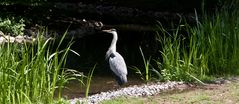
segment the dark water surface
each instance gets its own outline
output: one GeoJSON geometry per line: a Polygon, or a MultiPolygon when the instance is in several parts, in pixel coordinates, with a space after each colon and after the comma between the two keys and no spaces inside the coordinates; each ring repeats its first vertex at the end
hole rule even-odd
{"type": "MultiPolygon", "coordinates": [[[[78,56],[73,53],[69,53],[68,56],[68,60],[66,64],[67,65],[66,67],[71,69],[75,69],[81,72],[89,72],[90,69],[97,63],[96,69],[95,69],[94,73],[110,73],[109,65],[105,59],[105,55],[111,43],[112,39],[112,34],[100,33],[99,34],[91,35],[83,37],[84,38],[74,40],[74,44],[72,45],[71,49],[79,53],[81,55],[79,56],[78,56]]],[[[155,32],[149,32],[131,31],[127,31],[117,30],[118,34],[117,51],[118,52],[123,56],[126,63],[127,67],[135,66],[139,67],[143,69],[144,68],[143,64],[143,60],[140,52],[139,47],[141,47],[145,56],[146,60],[149,57],[153,58],[157,56],[159,52],[158,51],[158,47],[159,47],[155,38],[156,34],[155,32]]],[[[129,72],[134,73],[136,72],[128,69],[129,72]]]]}
{"type": "MultiPolygon", "coordinates": [[[[139,75],[137,75],[135,70],[129,68],[130,67],[135,66],[139,68],[140,70],[144,71],[143,61],[141,54],[139,50],[139,45],[143,51],[146,58],[156,56],[158,49],[156,42],[155,36],[155,32],[131,31],[123,31],[118,28],[118,36],[117,50],[124,58],[128,68],[128,79],[128,83],[125,85],[120,87],[115,80],[115,76],[113,75],[105,58],[105,54],[111,44],[112,36],[111,34],[101,33],[93,35],[82,37],[84,38],[74,40],[74,43],[71,48],[72,49],[80,54],[80,56],[78,56],[73,53],[68,53],[68,58],[66,63],[66,67],[72,69],[82,72],[86,75],[92,68],[97,63],[92,79],[91,84],[89,91],[89,95],[111,90],[115,90],[119,88],[134,85],[138,85],[144,82],[138,77],[134,77],[139,75]]],[[[83,85],[76,81],[73,81],[68,84],[66,89],[64,89],[63,93],[63,97],[69,99],[81,97],[85,97],[86,86],[83,85]]],[[[86,85],[86,80],[85,83],[86,85]]]]}

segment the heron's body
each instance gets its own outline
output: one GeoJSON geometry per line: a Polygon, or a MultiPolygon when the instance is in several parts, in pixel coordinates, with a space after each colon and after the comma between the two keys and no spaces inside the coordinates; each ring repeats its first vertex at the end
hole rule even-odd
{"type": "Polygon", "coordinates": [[[117,76],[116,80],[118,81],[119,85],[121,85],[127,82],[127,68],[124,60],[122,56],[117,52],[113,53],[112,53],[109,58],[109,62],[110,68],[116,75],[117,76]]]}
{"type": "Polygon", "coordinates": [[[115,29],[110,29],[112,30],[104,30],[102,31],[107,32],[113,34],[113,38],[110,46],[107,52],[106,53],[106,59],[108,60],[110,68],[114,73],[116,76],[116,80],[117,80],[119,85],[121,85],[127,82],[127,69],[126,64],[123,57],[117,52],[116,51],[116,44],[118,37],[115,29]]]}

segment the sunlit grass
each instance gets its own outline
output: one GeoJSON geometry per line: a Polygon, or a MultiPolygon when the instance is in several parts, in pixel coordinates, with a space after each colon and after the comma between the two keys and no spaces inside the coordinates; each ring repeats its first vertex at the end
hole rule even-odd
{"type": "Polygon", "coordinates": [[[238,20],[239,13],[236,9],[234,10],[223,8],[212,14],[204,14],[202,18],[198,19],[196,11],[195,12],[195,16],[196,26],[190,26],[186,23],[179,22],[176,28],[173,27],[174,30],[165,30],[163,26],[159,22],[159,29],[162,29],[158,33],[158,41],[162,46],[162,50],[160,50],[162,57],[157,59],[156,61],[158,68],[161,72],[163,79],[161,80],[176,80],[193,81],[197,81],[203,83],[201,80],[208,79],[211,75],[218,76],[238,75],[239,73],[239,38],[238,33],[239,35],[239,18],[238,20]]]}
{"type": "MultiPolygon", "coordinates": [[[[29,103],[27,104],[36,103],[51,104],[54,100],[54,92],[56,92],[56,88],[60,92],[66,82],[73,77],[66,77],[65,72],[70,70],[64,69],[64,65],[66,61],[67,54],[71,51],[70,47],[72,44],[72,42],[69,43],[66,48],[62,50],[59,48],[65,35],[64,35],[56,49],[53,48],[53,44],[55,41],[51,39],[44,40],[44,38],[40,36],[37,39],[36,43],[29,44],[25,43],[26,44],[9,43],[1,44],[0,49],[0,104],[22,104],[29,103]]],[[[61,92],[59,94],[58,99],[61,99],[61,92]]],[[[39,34],[44,34],[43,32],[39,34]]]]}

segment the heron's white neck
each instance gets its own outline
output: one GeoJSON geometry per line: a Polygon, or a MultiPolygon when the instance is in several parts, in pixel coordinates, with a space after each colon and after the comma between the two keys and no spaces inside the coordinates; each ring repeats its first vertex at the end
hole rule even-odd
{"type": "Polygon", "coordinates": [[[111,44],[109,48],[109,50],[112,50],[112,52],[116,52],[116,44],[118,39],[117,32],[114,32],[112,33],[113,37],[111,44]]]}
{"type": "Polygon", "coordinates": [[[117,32],[112,32],[113,38],[110,46],[107,52],[107,56],[108,56],[112,53],[115,53],[116,51],[116,44],[118,39],[117,32]]]}

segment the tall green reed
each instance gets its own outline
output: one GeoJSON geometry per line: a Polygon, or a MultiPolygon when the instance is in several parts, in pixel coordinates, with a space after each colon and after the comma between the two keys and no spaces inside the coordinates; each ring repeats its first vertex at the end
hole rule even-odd
{"type": "Polygon", "coordinates": [[[95,64],[93,68],[92,68],[88,74],[87,79],[87,83],[86,88],[85,97],[87,98],[89,93],[91,82],[94,70],[95,69],[97,64],[95,64]]]}
{"type": "MultiPolygon", "coordinates": [[[[69,43],[65,49],[61,50],[59,47],[62,43],[63,37],[58,45],[57,49],[53,50],[53,44],[55,41],[51,39],[44,40],[43,36],[38,36],[36,43],[29,44],[25,43],[24,44],[6,43],[0,45],[0,91],[1,89],[0,96],[0,103],[5,104],[11,104],[34,103],[41,103],[48,104],[53,103],[54,93],[57,88],[61,89],[63,85],[62,81],[66,80],[68,79],[62,79],[64,74],[62,73],[65,69],[62,69],[64,65],[66,60],[67,54],[70,50],[70,46],[72,45],[72,42],[69,43]]],[[[44,34],[42,31],[40,34],[44,34]]]]}
{"type": "Polygon", "coordinates": [[[239,2],[238,0],[232,0],[228,1],[224,1],[222,7],[217,9],[215,13],[211,14],[207,13],[203,14],[202,21],[197,23],[197,27],[192,28],[192,33],[195,33],[197,37],[198,41],[198,48],[200,48],[200,52],[205,56],[205,60],[207,60],[208,74],[209,75],[232,75],[239,74],[239,68],[238,62],[239,64],[239,58],[237,57],[239,54],[239,35],[238,37],[239,32],[238,28],[239,24],[239,19],[237,18],[239,15],[239,10],[238,6],[239,2]]]}
{"type": "Polygon", "coordinates": [[[197,49],[195,48],[196,46],[194,41],[191,41],[195,38],[186,39],[187,34],[185,35],[184,35],[180,33],[181,29],[185,28],[188,25],[181,25],[179,24],[176,29],[171,32],[166,31],[162,26],[163,25],[159,25],[159,28],[162,30],[156,34],[158,34],[158,38],[159,44],[160,42],[162,46],[162,50],[160,52],[162,56],[162,58],[157,60],[156,62],[158,66],[161,70],[161,73],[163,77],[163,80],[191,80],[191,75],[195,70],[196,67],[195,67],[193,62],[196,62],[193,60],[196,60],[197,56],[197,49]],[[189,46],[188,46],[186,41],[189,41],[189,46]],[[188,75],[189,73],[190,75],[190,76],[188,75]]]}
{"type": "Polygon", "coordinates": [[[139,74],[142,80],[146,81],[146,82],[150,80],[150,74],[149,76],[150,72],[149,74],[150,65],[151,57],[148,59],[146,59],[144,54],[140,46],[139,48],[142,58],[144,66],[144,69],[143,70],[136,66],[131,66],[130,69],[132,69],[136,71],[136,74],[139,74]]]}
{"type": "Polygon", "coordinates": [[[229,9],[226,8],[218,10],[215,14],[205,14],[199,19],[195,11],[196,22],[196,26],[190,26],[186,23],[182,24],[182,22],[179,23],[178,26],[171,31],[166,30],[159,22],[159,27],[160,31],[158,33],[158,41],[162,46],[162,50],[160,50],[162,57],[157,59],[156,62],[160,70],[164,80],[171,80],[198,81],[202,83],[200,80],[207,78],[211,75],[226,75],[239,74],[239,57],[238,59],[239,51],[239,35],[238,37],[239,29],[239,18],[238,20],[239,13],[237,9],[229,9]]]}
{"type": "Polygon", "coordinates": [[[161,76],[161,75],[158,70],[156,70],[153,66],[152,64],[151,66],[151,57],[147,58],[145,58],[145,56],[143,52],[141,47],[139,47],[140,52],[142,57],[143,62],[143,66],[144,65],[142,69],[136,66],[132,66],[128,68],[135,70],[136,71],[136,75],[137,73],[141,78],[143,80],[146,82],[153,80],[157,80],[162,77],[161,76]],[[154,78],[157,76],[159,78],[154,78]]]}
{"type": "Polygon", "coordinates": [[[239,16],[239,12],[235,10],[231,11],[230,11],[226,9],[223,9],[213,15],[214,16],[208,15],[203,19],[205,21],[200,24],[200,25],[199,29],[192,30],[198,33],[203,37],[201,40],[203,42],[203,46],[208,49],[208,61],[210,65],[211,66],[207,66],[210,68],[210,74],[214,74],[223,75],[237,73],[239,72],[238,69],[239,58],[237,57],[239,54],[239,38],[238,34],[239,32],[238,28],[239,24],[239,20],[237,17],[239,16]]]}

